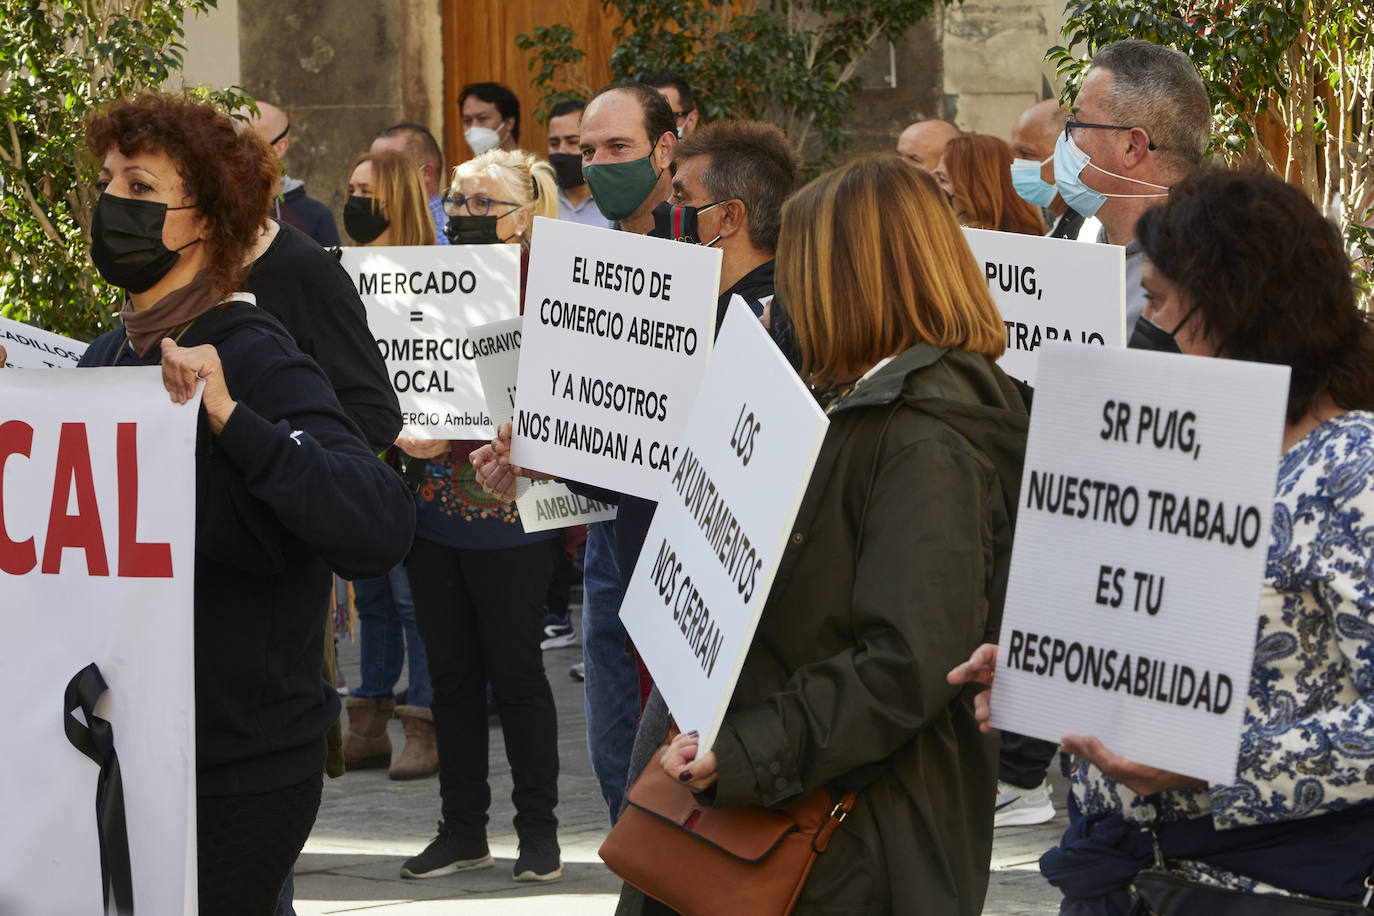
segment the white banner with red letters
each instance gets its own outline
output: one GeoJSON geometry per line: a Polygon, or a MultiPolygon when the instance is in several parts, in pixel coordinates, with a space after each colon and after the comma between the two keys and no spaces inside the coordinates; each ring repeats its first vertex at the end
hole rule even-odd
{"type": "Polygon", "coordinates": [[[0,610],[7,649],[0,656],[0,694],[7,698],[5,749],[0,764],[0,913],[53,916],[114,911],[121,896],[131,895],[138,914],[197,912],[193,640],[196,397],[186,405],[172,404],[156,366],[48,372],[0,369],[0,610]],[[102,691],[88,667],[94,665],[108,689],[102,691]],[[125,831],[114,808],[121,795],[125,831]],[[106,811],[103,830],[97,814],[102,803],[106,811]],[[103,883],[113,887],[108,909],[103,883]]]}

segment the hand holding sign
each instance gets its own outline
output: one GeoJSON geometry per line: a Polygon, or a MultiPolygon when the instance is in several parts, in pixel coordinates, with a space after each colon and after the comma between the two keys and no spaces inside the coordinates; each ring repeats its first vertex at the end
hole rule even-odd
{"type": "Polygon", "coordinates": [[[704,791],[716,782],[718,771],[717,757],[712,750],[699,754],[699,735],[697,730],[677,735],[670,744],[660,761],[665,773],[676,780],[685,784],[695,792],[704,791]]]}
{"type": "Polygon", "coordinates": [[[163,382],[174,403],[185,404],[195,396],[198,382],[203,380],[205,385],[202,401],[212,433],[219,434],[237,405],[229,394],[217,349],[208,344],[190,348],[179,347],[170,337],[161,341],[162,358],[161,363],[163,382]]]}

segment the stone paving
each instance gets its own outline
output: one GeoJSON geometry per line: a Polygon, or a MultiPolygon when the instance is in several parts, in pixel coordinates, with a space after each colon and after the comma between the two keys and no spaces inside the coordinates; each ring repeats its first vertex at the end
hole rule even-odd
{"type": "MultiPolygon", "coordinates": [[[[494,916],[610,914],[614,911],[620,882],[602,866],[596,852],[608,828],[605,809],[586,753],[582,686],[568,676],[569,666],[580,659],[580,645],[543,653],[558,709],[561,764],[559,818],[565,876],[557,883],[533,887],[512,882],[510,875],[516,853],[510,775],[497,722],[489,728],[492,799],[489,844],[498,864],[492,869],[423,880],[400,879],[399,868],[403,859],[420,851],[434,835],[439,809],[437,778],[406,782],[390,782],[384,770],[354,772],[325,782],[323,802],[315,827],[297,866],[295,910],[299,916],[347,913],[362,916],[426,916],[459,912],[494,916]]],[[[1065,827],[1063,783],[1055,784],[1056,819],[1047,825],[999,829],[995,840],[990,887],[983,913],[1001,916],[1036,916],[1058,912],[1058,895],[1040,876],[1036,863],[1040,854],[1057,840],[1065,827]]],[[[358,683],[357,644],[340,641],[340,662],[349,683],[358,683]]],[[[399,721],[392,720],[390,731],[396,754],[404,741],[399,721]]],[[[908,912],[919,912],[918,902],[908,912]]]]}

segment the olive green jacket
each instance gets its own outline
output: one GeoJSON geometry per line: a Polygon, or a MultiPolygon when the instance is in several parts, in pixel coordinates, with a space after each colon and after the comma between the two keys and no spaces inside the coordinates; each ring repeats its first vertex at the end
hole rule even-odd
{"type": "Polygon", "coordinates": [[[779,805],[821,787],[861,790],[856,805],[813,870],[797,912],[978,914],[988,885],[998,741],[976,728],[971,689],[949,686],[945,674],[982,642],[996,640],[1006,588],[1028,415],[1014,384],[984,357],[920,344],[900,354],[830,410],[831,423],[715,748],[719,769],[712,805],[779,805]]]}

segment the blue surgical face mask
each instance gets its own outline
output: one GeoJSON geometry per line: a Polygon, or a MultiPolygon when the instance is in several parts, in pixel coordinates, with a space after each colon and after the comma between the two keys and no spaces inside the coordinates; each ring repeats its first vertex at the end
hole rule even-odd
{"type": "Polygon", "coordinates": [[[1071,137],[1062,133],[1057,140],[1054,155],[1054,169],[1058,193],[1070,207],[1086,218],[1093,218],[1108,198],[1159,198],[1168,196],[1168,187],[1120,175],[1103,169],[1092,163],[1090,157],[1078,147],[1071,137]],[[1088,167],[1109,176],[1159,190],[1160,193],[1136,194],[1108,194],[1094,190],[1082,182],[1081,174],[1088,167]]]}
{"type": "Polygon", "coordinates": [[[1047,207],[1053,200],[1057,192],[1056,185],[1044,181],[1041,177],[1041,170],[1044,165],[1053,161],[1053,155],[1042,162],[1017,158],[1011,164],[1011,181],[1016,192],[1023,200],[1037,207],[1047,207]]]}

